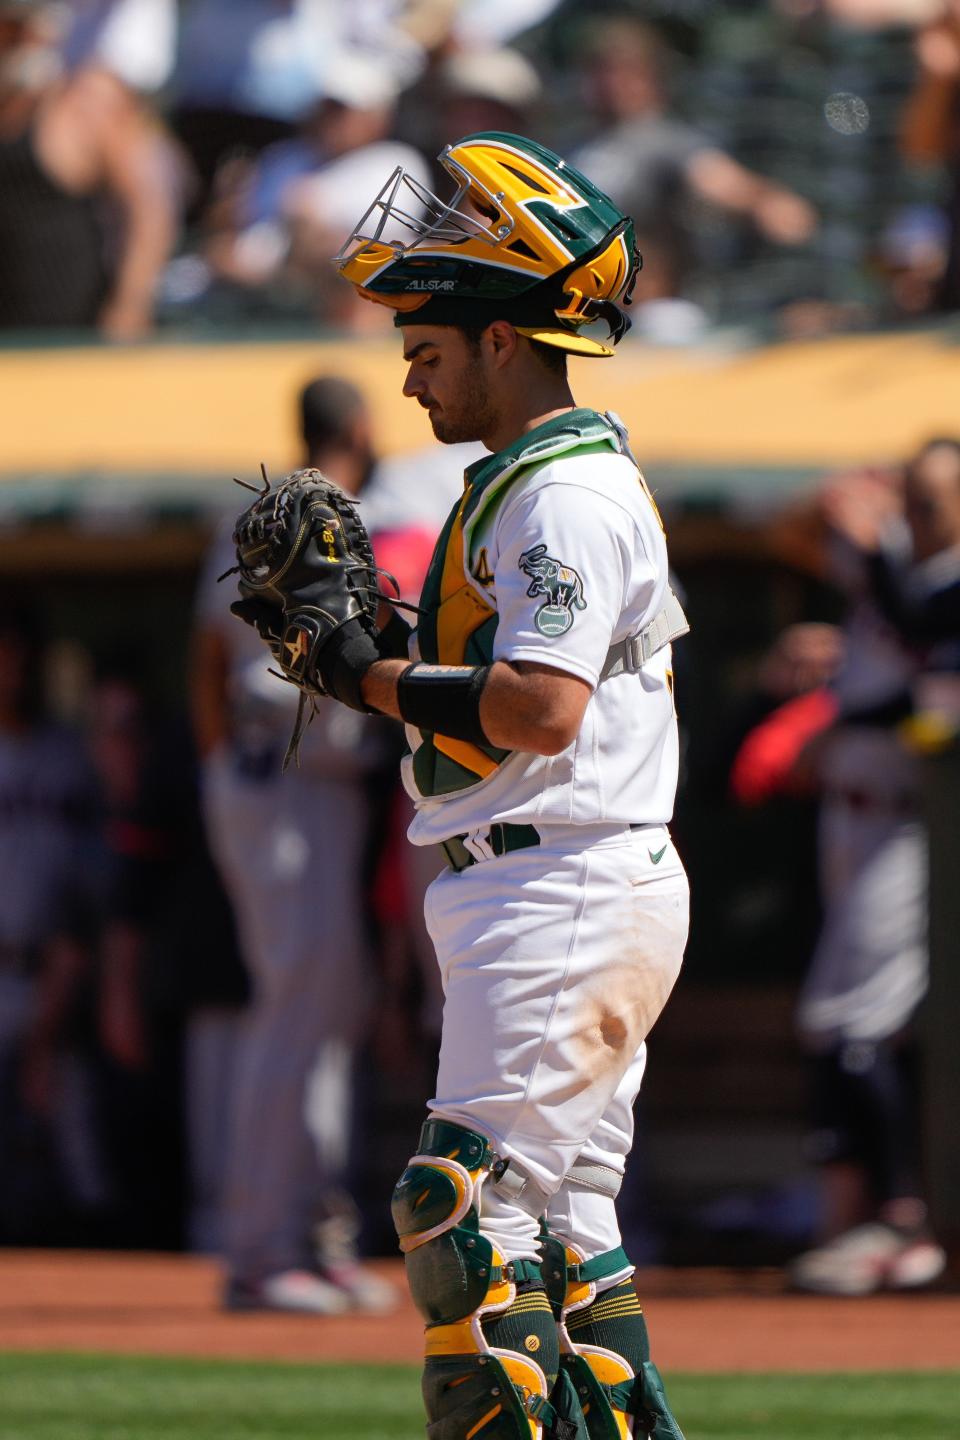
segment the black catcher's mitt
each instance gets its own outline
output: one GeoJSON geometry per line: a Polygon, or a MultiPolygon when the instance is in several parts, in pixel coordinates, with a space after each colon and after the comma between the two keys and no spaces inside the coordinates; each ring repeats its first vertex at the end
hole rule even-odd
{"type": "Polygon", "coordinates": [[[327,694],[358,710],[368,711],[359,691],[364,673],[381,656],[375,641],[378,602],[378,574],[369,537],[350,496],[315,468],[293,472],[272,488],[265,479],[264,489],[238,519],[234,530],[241,599],[230,606],[234,615],[255,626],[272,651],[284,677],[301,690],[301,706],[285,764],[295,752],[316,698],[327,694]]]}

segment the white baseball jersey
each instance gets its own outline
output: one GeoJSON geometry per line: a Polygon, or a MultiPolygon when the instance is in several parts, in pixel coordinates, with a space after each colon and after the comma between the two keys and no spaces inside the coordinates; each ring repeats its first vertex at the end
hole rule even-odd
{"type": "Polygon", "coordinates": [[[672,816],[678,774],[678,746],[669,645],[652,656],[640,670],[599,680],[610,646],[642,630],[663,608],[668,592],[667,552],[660,516],[635,463],[621,451],[617,430],[593,411],[576,410],[546,423],[500,454],[468,467],[465,497],[441,537],[423,596],[430,616],[418,626],[416,654],[438,663],[537,662],[585,680],[593,689],[578,737],[558,756],[480,750],[408,727],[411,755],[403,762],[404,782],[417,807],[409,836],[416,844],[428,844],[498,822],[541,826],[630,823],[665,824],[672,816]]]}
{"type": "MultiPolygon", "coordinates": [[[[444,989],[443,1037],[432,1113],[483,1133],[525,1179],[519,1199],[488,1184],[483,1193],[480,1230],[510,1260],[537,1255],[538,1214],[546,1213],[552,1232],[587,1256],[614,1255],[621,1241],[613,1196],[566,1181],[577,1159],[620,1175],[632,1138],[632,1110],[646,1062],[645,1040],[679,972],[688,924],[688,885],[667,830],[677,783],[678,747],[667,644],[622,673],[609,673],[613,648],[653,626],[659,639],[675,628],[661,623],[668,608],[667,550],[657,510],[616,426],[592,410],[573,410],[545,423],[504,450],[467,468],[465,494],[444,527],[425,583],[415,652],[431,665],[483,665],[497,660],[540,663],[585,681],[592,691],[577,738],[557,756],[507,751],[409,727],[404,779],[417,808],[409,835],[419,845],[458,837],[473,863],[445,869],[426,892],[425,913],[444,989]]],[[[626,1260],[609,1283],[631,1273],[626,1260]]]]}

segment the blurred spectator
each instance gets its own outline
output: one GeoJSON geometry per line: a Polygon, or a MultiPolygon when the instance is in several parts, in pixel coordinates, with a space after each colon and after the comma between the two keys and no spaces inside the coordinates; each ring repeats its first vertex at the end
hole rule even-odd
{"type": "Polygon", "coordinates": [[[940,163],[946,172],[948,188],[946,207],[949,230],[946,260],[939,285],[938,304],[940,309],[951,311],[960,309],[960,0],[943,0],[936,15],[919,31],[916,46],[919,74],[905,117],[902,141],[904,151],[909,159],[921,164],[940,163]]]}
{"type": "Polygon", "coordinates": [[[919,763],[909,747],[911,719],[930,673],[960,671],[960,442],[939,439],[925,446],[906,466],[903,499],[906,530],[897,524],[898,492],[870,475],[835,483],[824,495],[826,514],[838,538],[838,571],[854,598],[845,629],[845,661],[835,684],[837,721],[812,743],[823,795],[819,860],[826,917],[799,1004],[800,1031],[816,1057],[817,1155],[824,1169],[823,1244],[794,1261],[793,1280],[800,1288],[827,1293],[863,1294],[885,1287],[905,1289],[931,1282],[944,1269],[945,1254],[929,1233],[920,1176],[919,1125],[911,1020],[927,986],[925,837],[919,805],[919,763]]]}
{"type": "Polygon", "coordinates": [[[76,923],[77,900],[90,881],[95,786],[78,737],[44,719],[40,704],[38,662],[40,643],[34,616],[22,615],[5,599],[0,615],[0,928],[0,1231],[5,1239],[36,1242],[57,1230],[67,1217],[94,1217],[107,1203],[103,1175],[97,1154],[90,1069],[76,1053],[77,1004],[87,967],[87,953],[76,923]]]}
{"type": "Polygon", "coordinates": [[[109,338],[127,340],[141,337],[151,326],[154,284],[174,241],[174,184],[169,150],[138,101],[122,81],[105,69],[86,67],[64,78],[55,25],[56,8],[39,0],[0,0],[0,283],[0,328],[96,326],[109,338]]]}
{"type": "MultiPolygon", "coordinates": [[[[200,592],[193,670],[194,725],[203,762],[205,811],[211,846],[233,904],[242,946],[254,983],[254,998],[240,1034],[232,1072],[231,1126],[224,1206],[227,1306],[335,1313],[349,1307],[380,1311],[394,1304],[394,1292],[356,1263],[355,1208],[346,1191],[354,1087],[353,1061],[368,1024],[371,970],[363,886],[369,831],[368,777],[378,769],[381,731],[360,715],[324,704],[302,740],[300,766],[280,771],[296,708],[296,693],[269,673],[272,659],[254,632],[228,614],[234,588],[215,581],[235,557],[226,531],[210,555],[200,592]]],[[[307,388],[301,403],[306,460],[321,467],[350,493],[361,494],[374,468],[369,418],[358,391],[342,380],[324,379],[307,388]]]]}
{"type": "Polygon", "coordinates": [[[72,0],[64,50],[67,66],[71,70],[81,65],[93,65],[111,71],[133,91],[152,93],[161,89],[171,77],[176,53],[177,14],[176,0],[72,0]]]}
{"type": "Polygon", "coordinates": [[[946,215],[937,207],[930,205],[914,205],[897,212],[881,235],[877,262],[887,281],[891,318],[903,322],[914,321],[936,309],[946,274],[950,241],[950,226],[946,215]]]}
{"type": "Polygon", "coordinates": [[[936,18],[942,7],[943,0],[778,0],[779,8],[796,13],[810,12],[820,5],[832,17],[847,25],[868,28],[878,28],[901,25],[912,26],[922,24],[936,18]]]}
{"type": "Polygon", "coordinates": [[[479,131],[495,130],[527,134],[532,113],[542,95],[542,86],[536,70],[529,60],[518,51],[509,49],[491,50],[457,51],[445,60],[438,74],[444,126],[444,143],[479,131]]]}
{"type": "Polygon", "coordinates": [[[365,3],[351,8],[353,16],[352,37],[355,42],[371,44],[378,38],[382,44],[386,29],[392,46],[397,46],[405,35],[423,51],[434,55],[460,50],[491,50],[539,24],[557,8],[561,0],[369,0],[365,3]]]}
{"type": "Polygon", "coordinates": [[[747,216],[767,238],[780,245],[797,245],[809,239],[818,224],[815,210],[806,200],[771,180],[744,167],[698,132],[667,113],[668,55],[656,32],[633,18],[607,20],[589,31],[585,45],[584,77],[588,105],[596,123],[595,133],[577,146],[569,158],[634,219],[645,264],[634,293],[637,304],[677,296],[695,259],[690,204],[693,198],[747,216]]]}
{"type": "MultiPolygon", "coordinates": [[[[426,185],[430,172],[417,150],[389,139],[397,93],[396,79],[385,63],[356,55],[339,57],[336,73],[327,76],[324,98],[306,114],[298,137],[267,148],[249,174],[237,176],[233,193],[220,204],[221,227],[212,235],[206,250],[216,276],[243,286],[264,287],[278,277],[301,294],[314,312],[342,326],[370,325],[369,306],[357,305],[351,288],[342,284],[330,262],[359,218],[356,195],[377,193],[398,166],[426,185]]],[[[385,323],[374,307],[372,323],[385,323]]]]}
{"type": "MultiPolygon", "coordinates": [[[[222,532],[209,557],[200,590],[192,672],[194,729],[203,764],[205,815],[212,849],[231,899],[254,986],[253,1003],[220,1076],[232,1089],[222,1237],[228,1268],[227,1305],[334,1313],[346,1306],[377,1311],[393,1304],[393,1294],[357,1263],[357,1212],[349,1193],[355,1054],[376,1017],[376,1054],[391,1067],[410,1055],[410,993],[418,997],[420,1029],[436,1026],[440,982],[422,918],[422,893],[441,863],[429,854],[421,860],[401,838],[407,816],[396,779],[397,728],[324,704],[302,740],[300,768],[280,771],[296,710],[296,693],[270,674],[271,658],[255,634],[228,614],[234,587],[215,581],[235,560],[228,530],[222,532]],[[374,962],[367,914],[374,875],[380,931],[374,962]],[[303,883],[309,873],[324,877],[324,885],[303,883]],[[376,968],[377,1007],[369,1007],[376,968]]],[[[463,486],[460,468],[476,458],[478,446],[454,446],[439,465],[436,450],[380,463],[374,449],[370,413],[355,385],[323,376],[303,388],[298,404],[305,457],[360,501],[379,562],[396,577],[402,596],[416,601],[437,532],[463,486]]],[[[206,1047],[225,1055],[223,1016],[211,1030],[200,1012],[191,1025],[191,1130],[209,1129],[200,1110],[216,1113],[221,1100],[202,1084],[206,1047]]]]}
{"type": "Polygon", "coordinates": [[[193,0],[181,19],[176,76],[175,128],[195,167],[199,181],[198,207],[205,203],[221,160],[237,152],[256,153],[274,141],[291,136],[299,116],[317,97],[319,85],[314,56],[295,32],[293,0],[193,0]]]}
{"type": "Polygon", "coordinates": [[[346,5],[337,0],[193,0],[183,15],[176,78],[176,129],[195,164],[201,184],[200,204],[207,200],[220,163],[232,156],[256,154],[271,143],[291,137],[301,120],[323,97],[335,95],[342,65],[350,66],[361,54],[390,72],[398,89],[413,79],[421,67],[421,48],[410,27],[400,25],[402,7],[373,3],[346,5]]]}
{"type": "Polygon", "coordinates": [[[512,39],[546,20],[558,6],[560,0],[460,0],[457,4],[447,6],[452,12],[450,34],[456,45],[465,49],[491,49],[507,43],[512,39]]]}
{"type": "MultiPolygon", "coordinates": [[[[419,83],[404,96],[401,109],[400,131],[434,161],[444,146],[461,137],[488,129],[521,134],[535,134],[534,112],[543,91],[538,71],[520,51],[508,49],[492,50],[484,49],[456,50],[442,57],[419,83]]],[[[451,181],[447,172],[436,166],[435,179],[446,187],[440,193],[445,194],[451,181]]]]}

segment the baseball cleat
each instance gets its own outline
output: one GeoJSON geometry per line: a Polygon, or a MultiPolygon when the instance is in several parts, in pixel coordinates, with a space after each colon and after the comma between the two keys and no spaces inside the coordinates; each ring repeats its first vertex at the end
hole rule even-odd
{"type": "Polygon", "coordinates": [[[372,1314],[388,1314],[399,1306],[399,1294],[394,1286],[361,1263],[358,1245],[361,1220],[357,1206],[345,1192],[330,1190],[326,1196],[327,1212],[314,1226],[314,1273],[347,1297],[351,1310],[372,1314]]]}
{"type": "Polygon", "coordinates": [[[224,1303],[226,1309],[236,1311],[268,1310],[313,1315],[341,1315],[351,1308],[350,1299],[344,1291],[306,1270],[292,1269],[275,1274],[257,1282],[229,1281],[224,1303]]]}
{"type": "Polygon", "coordinates": [[[395,1287],[354,1260],[333,1263],[325,1263],[320,1266],[321,1278],[345,1296],[351,1309],[371,1314],[386,1314],[398,1309],[399,1296],[395,1287]]]}
{"type": "Polygon", "coordinates": [[[826,1244],[799,1256],[790,1267],[790,1279],[795,1288],[814,1293],[843,1296],[866,1296],[882,1290],[918,1288],[933,1283],[946,1267],[946,1254],[942,1248],[926,1235],[908,1235],[889,1225],[874,1223],[855,1227],[826,1244]]]}

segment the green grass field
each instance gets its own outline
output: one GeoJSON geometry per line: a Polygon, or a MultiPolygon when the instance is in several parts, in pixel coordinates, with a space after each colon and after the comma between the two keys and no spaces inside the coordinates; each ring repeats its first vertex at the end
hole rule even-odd
{"type": "MultiPolygon", "coordinates": [[[[0,1440],[209,1440],[423,1440],[417,1371],[407,1366],[304,1366],[103,1356],[0,1354],[0,1440]]],[[[837,1374],[826,1376],[739,1376],[677,1375],[671,1378],[670,1393],[689,1440],[955,1440],[960,1434],[960,1372],[929,1374],[837,1374]]]]}

